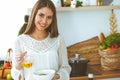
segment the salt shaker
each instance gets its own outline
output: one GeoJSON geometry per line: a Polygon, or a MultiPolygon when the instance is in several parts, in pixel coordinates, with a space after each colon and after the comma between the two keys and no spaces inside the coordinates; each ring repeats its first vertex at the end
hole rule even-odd
{"type": "Polygon", "coordinates": [[[89,73],[88,76],[88,80],[93,80],[94,76],[92,73],[89,73]]]}

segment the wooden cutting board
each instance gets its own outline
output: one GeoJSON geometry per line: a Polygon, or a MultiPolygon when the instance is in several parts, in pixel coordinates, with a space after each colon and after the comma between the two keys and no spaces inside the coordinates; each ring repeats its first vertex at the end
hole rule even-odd
{"type": "Polygon", "coordinates": [[[89,64],[100,64],[100,55],[98,53],[100,42],[98,36],[96,36],[92,38],[81,42],[79,42],[67,47],[68,52],[68,56],[69,58],[73,58],[77,52],[78,55],[79,53],[80,55],[80,56],[88,59],[89,60],[89,64]]]}

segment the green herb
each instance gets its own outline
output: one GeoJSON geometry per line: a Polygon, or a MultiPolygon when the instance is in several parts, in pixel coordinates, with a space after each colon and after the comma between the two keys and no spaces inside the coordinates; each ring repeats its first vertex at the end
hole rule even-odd
{"type": "Polygon", "coordinates": [[[82,6],[82,4],[83,2],[79,0],[77,0],[76,3],[76,7],[82,6]]]}
{"type": "Polygon", "coordinates": [[[107,48],[112,46],[114,44],[118,44],[119,48],[120,46],[120,33],[116,33],[114,34],[108,35],[100,45],[99,49],[100,47],[100,50],[103,50],[107,48]]]}

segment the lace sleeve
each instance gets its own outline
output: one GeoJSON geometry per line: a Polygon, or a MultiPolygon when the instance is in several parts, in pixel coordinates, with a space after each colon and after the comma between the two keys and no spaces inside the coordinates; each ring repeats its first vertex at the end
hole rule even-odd
{"type": "Polygon", "coordinates": [[[67,48],[65,47],[65,43],[62,37],[60,37],[60,41],[59,52],[59,62],[60,68],[58,72],[58,73],[60,76],[60,80],[69,80],[70,76],[71,68],[69,64],[68,63],[68,59],[67,48]]]}
{"type": "Polygon", "coordinates": [[[24,74],[23,76],[23,70],[17,70],[15,67],[16,63],[15,59],[15,55],[18,53],[21,53],[20,45],[18,39],[17,41],[16,39],[15,44],[13,48],[13,51],[12,64],[11,74],[14,80],[18,80],[20,76],[22,80],[24,77],[23,78],[24,74]]]}

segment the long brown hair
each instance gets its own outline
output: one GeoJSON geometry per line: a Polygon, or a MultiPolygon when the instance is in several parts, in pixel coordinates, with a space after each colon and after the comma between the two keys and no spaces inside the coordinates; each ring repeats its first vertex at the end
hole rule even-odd
{"type": "Polygon", "coordinates": [[[53,13],[53,20],[51,24],[47,29],[47,32],[50,32],[50,36],[51,38],[56,37],[57,37],[59,33],[58,32],[57,18],[56,15],[56,10],[55,6],[51,0],[38,0],[34,6],[32,10],[32,13],[31,13],[29,21],[27,27],[25,31],[25,34],[31,34],[35,29],[35,22],[34,24],[35,17],[37,13],[38,10],[44,7],[47,7],[51,9],[53,13]]]}

